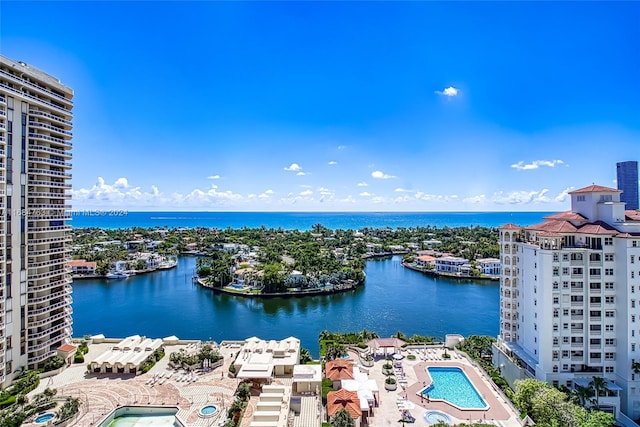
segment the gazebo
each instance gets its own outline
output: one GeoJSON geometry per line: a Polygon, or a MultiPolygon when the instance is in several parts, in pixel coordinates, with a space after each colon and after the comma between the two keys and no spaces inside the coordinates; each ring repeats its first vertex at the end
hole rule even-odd
{"type": "Polygon", "coordinates": [[[367,346],[368,346],[372,354],[376,354],[380,349],[384,349],[384,355],[390,354],[394,354],[395,352],[400,350],[402,346],[405,346],[406,342],[398,338],[377,338],[371,340],[367,342],[367,346]],[[387,349],[391,349],[390,353],[387,349]]]}

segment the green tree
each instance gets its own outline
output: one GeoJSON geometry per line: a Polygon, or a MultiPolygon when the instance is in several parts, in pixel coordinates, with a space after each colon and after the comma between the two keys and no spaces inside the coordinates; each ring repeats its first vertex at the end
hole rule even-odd
{"type": "Polygon", "coordinates": [[[577,406],[574,416],[575,420],[577,426],[582,427],[613,427],[615,424],[615,422],[613,414],[608,413],[601,411],[589,411],[577,406]]]}
{"type": "Polygon", "coordinates": [[[334,415],[331,419],[331,427],[355,427],[355,422],[352,418],[350,414],[344,409],[339,409],[334,415]]]}
{"type": "Polygon", "coordinates": [[[599,399],[600,395],[605,394],[609,391],[606,380],[602,377],[593,376],[588,386],[594,391],[595,395],[595,408],[599,410],[599,399]]]}
{"type": "Polygon", "coordinates": [[[300,364],[305,364],[312,361],[313,360],[311,355],[308,349],[304,348],[301,348],[300,351],[300,364]]]}

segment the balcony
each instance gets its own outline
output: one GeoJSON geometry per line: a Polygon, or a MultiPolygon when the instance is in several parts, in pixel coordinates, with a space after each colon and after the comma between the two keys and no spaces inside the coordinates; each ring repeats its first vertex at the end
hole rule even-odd
{"type": "MultiPolygon", "coordinates": [[[[50,350],[40,355],[29,357],[28,362],[29,365],[34,365],[46,360],[51,357],[57,354],[57,350],[50,350]]],[[[36,345],[30,347],[35,351],[45,348],[49,345],[47,342],[34,346],[36,345]]],[[[52,343],[56,340],[51,340],[52,343]]]]}
{"type": "Polygon", "coordinates": [[[71,199],[73,195],[62,192],[58,193],[44,192],[31,192],[30,191],[29,196],[33,198],[57,199],[71,199]]]}
{"type": "Polygon", "coordinates": [[[57,166],[65,168],[70,168],[72,167],[72,163],[59,160],[52,159],[50,158],[33,156],[29,156],[28,159],[29,162],[44,164],[47,164],[57,166]]]}
{"type": "Polygon", "coordinates": [[[45,117],[49,119],[57,122],[60,123],[66,127],[70,129],[72,125],[71,121],[65,120],[66,119],[51,114],[47,112],[36,110],[30,109],[29,111],[29,115],[34,116],[36,116],[45,117]]]}
{"type": "Polygon", "coordinates": [[[35,286],[35,282],[29,282],[28,287],[28,292],[38,292],[43,290],[52,289],[57,287],[61,285],[66,285],[71,283],[71,278],[67,279],[64,279],[51,282],[46,282],[42,284],[36,285],[35,286]]]}
{"type": "Polygon", "coordinates": [[[71,109],[73,105],[73,101],[69,98],[67,98],[63,95],[59,94],[48,88],[40,85],[16,75],[12,74],[7,71],[0,69],[0,74],[6,77],[10,80],[29,87],[40,91],[48,96],[52,97],[67,104],[71,109]]]}
{"type": "Polygon", "coordinates": [[[55,309],[72,305],[72,297],[65,297],[64,300],[48,306],[33,310],[28,311],[28,317],[33,317],[41,315],[45,313],[49,313],[55,309]]]}
{"type": "MultiPolygon", "coordinates": [[[[36,151],[49,153],[70,158],[72,157],[70,150],[63,150],[49,147],[35,144],[31,143],[28,148],[31,151],[36,151]]],[[[30,157],[34,154],[30,153],[30,157]]]]}
{"type": "Polygon", "coordinates": [[[28,124],[29,126],[34,127],[42,128],[61,134],[61,135],[71,137],[73,133],[62,128],[50,125],[46,123],[34,121],[29,121],[28,124]]]}
{"type": "Polygon", "coordinates": [[[29,327],[38,327],[52,322],[63,318],[70,317],[72,313],[72,311],[69,306],[69,309],[64,312],[59,313],[51,316],[48,316],[44,319],[32,321],[29,322],[29,327]]]}
{"type": "Polygon", "coordinates": [[[69,321],[63,322],[57,325],[46,328],[39,332],[33,333],[29,333],[30,340],[36,340],[51,334],[65,329],[72,325],[70,318],[69,321]]]}
{"type": "Polygon", "coordinates": [[[29,186],[40,187],[56,187],[64,189],[72,189],[72,185],[64,182],[60,182],[47,180],[30,180],[29,182],[29,186]]]}
{"type": "Polygon", "coordinates": [[[67,178],[72,178],[72,174],[64,172],[47,169],[33,168],[29,168],[28,173],[30,175],[30,179],[32,175],[49,175],[62,177],[67,178]]]}
{"type": "Polygon", "coordinates": [[[14,93],[21,97],[27,98],[37,103],[37,105],[42,106],[45,108],[50,108],[69,116],[71,116],[71,110],[60,106],[54,103],[47,99],[40,98],[31,94],[22,91],[10,86],[6,83],[0,82],[0,87],[6,90],[14,93]]]}
{"type": "Polygon", "coordinates": [[[61,243],[68,242],[72,241],[72,236],[68,235],[64,235],[62,236],[58,236],[54,237],[37,239],[29,238],[28,241],[28,245],[35,245],[53,243],[61,243]]]}

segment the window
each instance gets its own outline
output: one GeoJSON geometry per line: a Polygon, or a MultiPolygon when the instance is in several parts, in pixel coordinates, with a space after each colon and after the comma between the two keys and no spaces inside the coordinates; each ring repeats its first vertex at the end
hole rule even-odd
{"type": "Polygon", "coordinates": [[[605,331],[608,332],[613,332],[614,330],[614,325],[605,325],[605,331]]]}
{"type": "Polygon", "coordinates": [[[610,276],[614,275],[614,269],[610,268],[606,268],[608,269],[605,269],[605,274],[606,276],[610,276]]]}
{"type": "Polygon", "coordinates": [[[558,262],[559,260],[559,258],[558,253],[553,253],[553,262],[558,262]]]}
{"type": "Polygon", "coordinates": [[[597,282],[594,282],[590,283],[590,289],[593,290],[600,290],[601,288],[601,283],[597,282]]]}
{"type": "Polygon", "coordinates": [[[553,312],[553,317],[555,318],[559,317],[559,313],[558,309],[554,309],[553,312]]]}
{"type": "Polygon", "coordinates": [[[607,352],[606,354],[605,352],[605,360],[615,360],[615,353],[611,352],[607,352]]]}
{"type": "Polygon", "coordinates": [[[563,350],[562,353],[562,357],[564,358],[568,358],[569,356],[569,351],[567,350],[563,350]]]}
{"type": "Polygon", "coordinates": [[[614,283],[612,282],[605,282],[605,289],[609,289],[610,290],[614,289],[614,283]]]}
{"type": "Polygon", "coordinates": [[[553,331],[556,332],[558,331],[558,324],[554,324],[553,327],[553,331]]]}
{"type": "Polygon", "coordinates": [[[633,264],[635,260],[635,256],[633,255],[631,255],[630,258],[630,263],[633,264]]]}
{"type": "Polygon", "coordinates": [[[563,371],[567,371],[568,369],[568,364],[563,364],[562,367],[563,371]]]}
{"type": "Polygon", "coordinates": [[[615,316],[615,312],[613,311],[606,311],[605,313],[605,317],[610,318],[616,317],[615,316]]]}
{"type": "Polygon", "coordinates": [[[558,267],[554,267],[553,270],[553,274],[554,276],[558,276],[559,274],[559,269],[558,267]]]}
{"type": "Polygon", "coordinates": [[[557,290],[559,289],[559,285],[558,282],[553,282],[553,290],[557,290]]]}
{"type": "Polygon", "coordinates": [[[637,242],[638,241],[634,240],[632,242],[632,247],[637,247],[637,242]]]}
{"type": "Polygon", "coordinates": [[[580,275],[583,274],[583,269],[579,267],[574,267],[572,270],[572,274],[576,275],[580,275]]]}
{"type": "Polygon", "coordinates": [[[605,345],[615,345],[615,339],[611,338],[606,338],[605,341],[605,345]]]}
{"type": "Polygon", "coordinates": [[[557,297],[553,297],[553,302],[554,304],[558,304],[559,302],[559,298],[557,297]]]}
{"type": "Polygon", "coordinates": [[[569,259],[569,255],[565,253],[564,255],[563,253],[563,261],[568,261],[569,259]]]}
{"type": "Polygon", "coordinates": [[[569,337],[563,337],[563,344],[568,344],[569,342],[569,337]]]}
{"type": "Polygon", "coordinates": [[[553,337],[553,344],[554,346],[558,345],[558,337],[553,337]]]}
{"type": "Polygon", "coordinates": [[[611,237],[605,237],[604,240],[604,244],[607,245],[613,245],[613,238],[611,237]]]}
{"type": "Polygon", "coordinates": [[[534,323],[534,330],[537,330],[537,324],[534,323]]]}
{"type": "Polygon", "coordinates": [[[563,287],[564,289],[568,289],[569,287],[569,282],[567,281],[563,281],[563,287]]]}
{"type": "Polygon", "coordinates": [[[605,299],[605,303],[612,304],[614,303],[614,296],[606,296],[605,299]]]}
{"type": "Polygon", "coordinates": [[[586,196],[584,195],[578,195],[576,198],[577,202],[585,202],[586,198],[586,196]]]}
{"type": "Polygon", "coordinates": [[[601,342],[601,339],[590,338],[590,345],[595,346],[600,346],[601,342]]]}
{"type": "Polygon", "coordinates": [[[591,352],[589,355],[590,358],[593,359],[600,359],[601,357],[601,353],[595,352],[591,352]]]}
{"type": "Polygon", "coordinates": [[[612,253],[608,253],[604,255],[605,262],[606,261],[614,261],[614,254],[612,253]]]}
{"type": "Polygon", "coordinates": [[[558,367],[559,366],[555,365],[553,367],[553,372],[556,373],[558,372],[558,367]]]}
{"type": "Polygon", "coordinates": [[[569,310],[567,309],[563,309],[563,315],[565,316],[569,315],[569,310]]]}
{"type": "Polygon", "coordinates": [[[614,368],[612,366],[609,366],[605,367],[605,372],[608,373],[612,373],[614,372],[614,368]]]}
{"type": "Polygon", "coordinates": [[[589,274],[592,276],[600,276],[601,272],[600,268],[592,268],[589,270],[589,274]]]}
{"type": "Polygon", "coordinates": [[[636,316],[635,315],[631,315],[631,322],[634,323],[635,323],[636,319],[636,316]]]}
{"type": "Polygon", "coordinates": [[[568,275],[569,273],[569,268],[567,267],[563,267],[562,272],[563,275],[568,275]]]}
{"type": "Polygon", "coordinates": [[[568,329],[568,323],[563,323],[563,329],[566,329],[564,330],[568,329]]]}
{"type": "Polygon", "coordinates": [[[590,297],[590,303],[593,304],[600,304],[601,302],[601,297],[593,296],[594,297],[590,297]]]}

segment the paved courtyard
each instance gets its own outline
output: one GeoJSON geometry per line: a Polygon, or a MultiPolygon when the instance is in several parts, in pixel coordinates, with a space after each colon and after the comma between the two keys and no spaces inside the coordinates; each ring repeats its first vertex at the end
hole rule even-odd
{"type": "MultiPolygon", "coordinates": [[[[190,375],[191,381],[186,380],[187,375],[183,370],[177,371],[168,366],[169,354],[187,345],[166,346],[166,356],[147,373],[137,376],[117,374],[87,374],[85,364],[73,365],[58,375],[43,379],[38,388],[30,394],[41,393],[46,387],[58,389],[58,395],[72,396],[81,400],[80,413],[73,425],[83,427],[95,426],[118,406],[133,405],[173,406],[178,408],[177,416],[186,425],[195,427],[220,425],[224,422],[227,408],[231,405],[239,380],[227,377],[228,366],[241,346],[225,342],[218,349],[224,357],[224,365],[209,372],[190,375]],[[198,411],[205,405],[214,405],[221,409],[215,418],[201,418],[198,411]]],[[[450,351],[454,358],[447,360],[442,359],[442,348],[410,349],[401,351],[402,359],[396,361],[399,382],[397,390],[386,391],[384,385],[385,376],[382,371],[383,357],[378,358],[373,367],[368,368],[370,378],[375,379],[379,389],[379,405],[367,420],[370,427],[397,426],[403,409],[407,411],[416,419],[415,426],[427,426],[424,416],[426,411],[436,410],[446,413],[454,423],[481,421],[503,427],[513,427],[520,426],[518,415],[499,390],[495,389],[469,359],[450,351]],[[456,366],[463,370],[488,405],[488,410],[462,410],[444,401],[427,401],[419,394],[427,377],[426,368],[432,366],[456,366]],[[415,360],[409,360],[406,356],[415,355],[415,360]]],[[[85,360],[90,361],[114,344],[90,344],[90,350],[85,360]]],[[[257,395],[252,397],[246,416],[243,420],[242,426],[248,425],[257,400],[257,395]]],[[[291,385],[291,378],[276,379],[273,383],[291,385]]],[[[357,354],[351,353],[352,359],[357,360],[357,354]]],[[[311,405],[319,398],[312,398],[311,405]]],[[[26,426],[37,426],[27,422],[26,426]]]]}

